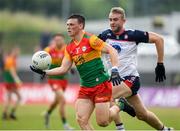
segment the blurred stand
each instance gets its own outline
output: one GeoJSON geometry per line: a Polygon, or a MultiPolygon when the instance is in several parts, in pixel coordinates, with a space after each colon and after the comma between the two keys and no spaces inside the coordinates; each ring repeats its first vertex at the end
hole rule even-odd
{"type": "MultiPolygon", "coordinates": [[[[178,80],[178,75],[180,75],[180,67],[179,69],[180,61],[180,47],[179,49],[180,44],[177,41],[178,32],[180,29],[180,22],[179,24],[180,13],[174,13],[170,15],[166,15],[159,17],[150,16],[140,17],[134,17],[128,18],[127,22],[126,27],[130,29],[134,29],[136,28],[142,30],[158,31],[167,33],[167,35],[163,35],[165,40],[165,63],[167,74],[167,78],[166,82],[162,83],[163,84],[155,83],[155,76],[154,69],[156,65],[156,59],[157,59],[155,55],[156,51],[154,47],[149,47],[150,45],[139,44],[138,53],[139,54],[138,59],[138,69],[140,72],[142,81],[142,86],[177,86],[178,80]],[[163,20],[163,24],[161,23],[163,20]]],[[[21,56],[18,60],[18,62],[22,64],[19,65],[20,77],[26,82],[40,82],[39,76],[34,74],[29,70],[29,66],[31,63],[31,59],[33,50],[32,45],[38,45],[38,40],[37,43],[32,43],[30,47],[24,44],[22,44],[21,48],[32,53],[30,54],[21,56]]],[[[100,32],[109,27],[108,22],[107,20],[98,20],[94,21],[87,21],[86,24],[86,30],[95,34],[99,34],[100,32]]],[[[24,43],[24,41],[29,41],[33,39],[34,35],[39,39],[39,35],[34,34],[29,34],[23,33],[21,37],[23,37],[23,42],[24,43]]],[[[79,83],[79,78],[78,74],[75,75],[70,77],[70,82],[73,83],[79,83]]],[[[49,38],[50,40],[50,34],[45,32],[44,36],[48,36],[43,40],[47,42],[49,38]]],[[[4,34],[3,38],[7,38],[6,34],[4,34]]],[[[15,33],[13,37],[17,37],[15,33]]],[[[3,80],[1,79],[0,79],[1,82],[3,80]]],[[[36,51],[39,50],[38,48],[36,51]]]]}

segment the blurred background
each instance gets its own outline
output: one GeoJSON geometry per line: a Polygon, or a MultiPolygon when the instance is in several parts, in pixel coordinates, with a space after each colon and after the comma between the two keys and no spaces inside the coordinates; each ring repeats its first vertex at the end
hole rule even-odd
{"type": "MultiPolygon", "coordinates": [[[[108,21],[108,15],[111,8],[115,6],[120,6],[125,9],[127,18],[126,28],[131,29],[137,29],[147,31],[153,31],[163,35],[165,42],[165,65],[167,74],[166,75],[167,78],[165,82],[161,83],[156,83],[154,69],[156,65],[156,50],[154,46],[146,44],[140,44],[138,50],[138,68],[141,78],[141,88],[140,93],[146,105],[158,113],[165,111],[175,112],[175,116],[165,116],[169,113],[160,114],[160,117],[169,124],[179,129],[180,127],[176,123],[174,117],[180,118],[180,64],[180,5],[180,0],[110,0],[0,0],[0,53],[9,51],[12,47],[17,46],[21,48],[21,53],[18,59],[18,73],[24,84],[21,90],[23,97],[23,104],[28,105],[32,108],[37,108],[30,105],[35,104],[45,105],[53,99],[53,95],[45,81],[40,81],[40,77],[28,70],[31,63],[31,58],[34,52],[47,46],[49,41],[54,33],[61,32],[66,36],[66,41],[70,40],[69,39],[66,32],[66,18],[73,13],[78,13],[83,14],[86,18],[86,31],[93,33],[97,35],[105,29],[109,28],[108,21]]],[[[69,77],[70,84],[66,92],[66,96],[68,103],[73,104],[78,90],[79,78],[78,74],[69,77]]],[[[23,127],[19,126],[11,128],[5,124],[0,124],[0,129],[44,129],[40,126],[25,126],[23,127]]],[[[0,76],[0,102],[2,106],[5,97],[4,94],[2,74],[0,76]]],[[[135,127],[128,127],[127,123],[127,129],[152,129],[144,124],[140,123],[135,127]]],[[[60,129],[55,123],[53,129],[60,129]]],[[[37,110],[43,109],[41,105],[37,110]]]]}

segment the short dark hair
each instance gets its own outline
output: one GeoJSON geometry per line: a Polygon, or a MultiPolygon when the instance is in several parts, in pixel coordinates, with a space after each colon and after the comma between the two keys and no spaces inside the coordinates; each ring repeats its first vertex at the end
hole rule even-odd
{"type": "Polygon", "coordinates": [[[83,30],[85,26],[85,17],[79,14],[72,14],[72,15],[67,18],[70,19],[77,19],[79,23],[82,23],[83,25],[83,30]]]}
{"type": "Polygon", "coordinates": [[[60,33],[55,33],[57,34],[53,34],[52,37],[53,38],[57,36],[59,36],[65,38],[64,34],[60,33]]]}

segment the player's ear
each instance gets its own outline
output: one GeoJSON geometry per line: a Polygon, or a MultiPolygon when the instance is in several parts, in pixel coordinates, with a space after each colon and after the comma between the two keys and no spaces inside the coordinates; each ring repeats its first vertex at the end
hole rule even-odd
{"type": "Polygon", "coordinates": [[[123,20],[124,24],[126,21],[125,17],[123,20]]]}
{"type": "Polygon", "coordinates": [[[84,29],[84,26],[82,22],[81,24],[79,24],[80,29],[84,29]]]}

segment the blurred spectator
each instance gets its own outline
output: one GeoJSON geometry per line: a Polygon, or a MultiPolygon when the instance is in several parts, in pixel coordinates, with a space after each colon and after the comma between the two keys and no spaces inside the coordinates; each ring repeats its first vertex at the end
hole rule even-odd
{"type": "Polygon", "coordinates": [[[47,31],[45,31],[41,34],[40,41],[40,48],[41,50],[48,46],[49,42],[50,42],[51,36],[50,32],[46,30],[47,31]]]}
{"type": "Polygon", "coordinates": [[[4,66],[4,53],[2,47],[3,33],[4,32],[0,32],[0,82],[1,80],[1,74],[3,70],[4,66]]]}
{"type": "Polygon", "coordinates": [[[0,48],[0,72],[3,70],[4,66],[4,56],[2,48],[0,48]]]}
{"type": "Polygon", "coordinates": [[[10,118],[14,120],[16,120],[17,119],[15,113],[20,101],[21,97],[19,91],[19,89],[22,83],[17,74],[16,67],[16,61],[20,51],[19,48],[13,48],[7,55],[4,62],[4,68],[3,75],[5,83],[5,87],[7,95],[7,98],[5,102],[4,107],[2,118],[4,120],[10,118]],[[8,110],[10,107],[12,96],[12,94],[15,94],[17,98],[15,103],[13,105],[10,113],[8,115],[8,110]]]}

